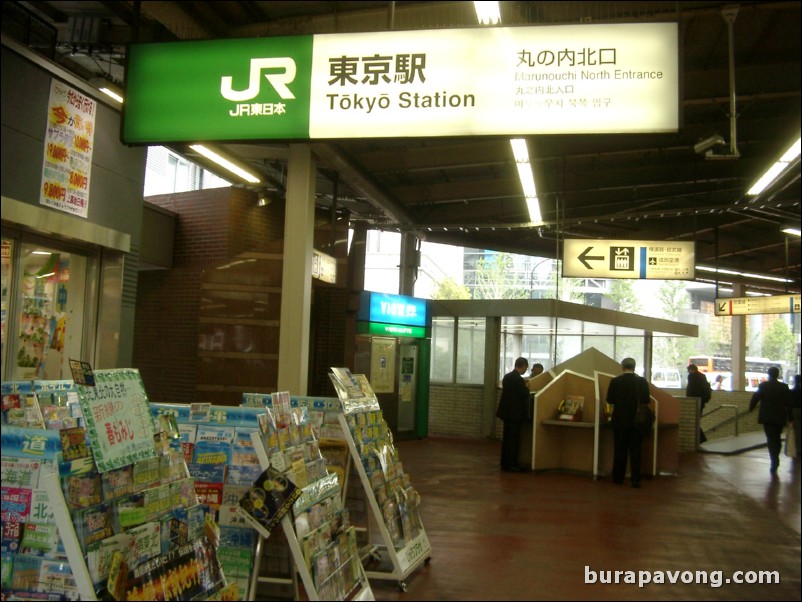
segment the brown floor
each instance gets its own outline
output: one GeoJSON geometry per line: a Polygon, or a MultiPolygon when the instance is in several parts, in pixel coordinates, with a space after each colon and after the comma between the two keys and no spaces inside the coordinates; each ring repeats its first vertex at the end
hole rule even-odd
{"type": "Polygon", "coordinates": [[[583,476],[562,474],[507,473],[498,471],[500,443],[492,441],[430,438],[422,440],[396,442],[404,466],[422,497],[421,519],[432,547],[431,561],[409,575],[405,594],[394,581],[370,579],[376,600],[800,600],[800,463],[784,457],[777,477],[771,479],[766,448],[731,456],[691,453],[681,455],[679,474],[643,481],[641,490],[583,476]],[[639,571],[704,571],[725,581],[739,571],[777,571],[780,584],[725,584],[672,583],[646,585],[585,583],[585,574],[613,571],[639,571]]]}

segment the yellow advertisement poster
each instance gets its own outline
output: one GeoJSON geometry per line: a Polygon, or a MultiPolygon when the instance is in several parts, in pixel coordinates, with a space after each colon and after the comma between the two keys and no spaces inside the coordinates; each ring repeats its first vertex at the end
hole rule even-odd
{"type": "Polygon", "coordinates": [[[395,338],[389,338],[373,337],[371,344],[371,368],[370,381],[375,393],[391,393],[394,391],[395,376],[395,366],[396,360],[395,356],[396,342],[395,338]]]}

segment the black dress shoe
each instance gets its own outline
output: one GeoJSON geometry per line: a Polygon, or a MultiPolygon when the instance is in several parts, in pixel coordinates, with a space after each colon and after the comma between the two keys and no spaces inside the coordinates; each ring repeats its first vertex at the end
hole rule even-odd
{"type": "Polygon", "coordinates": [[[633,488],[639,488],[641,487],[640,482],[633,482],[632,485],[633,488]]]}
{"type": "Polygon", "coordinates": [[[517,466],[502,466],[502,470],[504,471],[511,472],[522,472],[521,468],[517,466]]]}

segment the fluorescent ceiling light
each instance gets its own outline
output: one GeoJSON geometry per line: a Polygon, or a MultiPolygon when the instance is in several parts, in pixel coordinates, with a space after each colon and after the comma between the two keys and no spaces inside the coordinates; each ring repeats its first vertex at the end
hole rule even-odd
{"type": "Polygon", "coordinates": [[[496,1],[483,1],[479,0],[474,2],[475,11],[480,24],[485,25],[492,25],[500,23],[501,19],[500,14],[499,3],[496,1]]]}
{"type": "Polygon", "coordinates": [[[527,197],[526,200],[527,206],[529,213],[531,223],[541,224],[543,222],[538,199],[537,197],[527,197]]]}
{"type": "Polygon", "coordinates": [[[112,90],[106,87],[102,87],[98,89],[108,96],[116,101],[121,104],[124,102],[124,98],[119,94],[112,90]]]}
{"type": "Polygon", "coordinates": [[[217,164],[248,182],[254,184],[260,183],[260,179],[254,175],[207,148],[201,145],[191,145],[190,148],[217,164]]]}
{"type": "Polygon", "coordinates": [[[782,231],[782,232],[788,234],[798,236],[802,236],[802,231],[798,228],[787,228],[783,230],[782,231]]]}
{"type": "Polygon", "coordinates": [[[514,157],[516,162],[521,163],[529,163],[529,158],[527,144],[525,139],[511,139],[510,141],[514,157]]]}
{"type": "Polygon", "coordinates": [[[747,192],[747,195],[756,195],[762,192],[772,183],[778,178],[780,174],[786,170],[790,165],[794,161],[800,156],[800,138],[798,138],[783,154],[778,161],[773,164],[758,180],[747,192]]]}
{"type": "Polygon", "coordinates": [[[529,158],[526,139],[510,139],[511,145],[527,207],[531,223],[542,224],[542,216],[539,205],[535,183],[529,158]]]}
{"type": "Polygon", "coordinates": [[[537,197],[536,189],[531,169],[531,165],[528,163],[516,163],[521,184],[525,197],[537,197]]]}
{"type": "Polygon", "coordinates": [[[717,269],[714,267],[698,265],[694,268],[699,271],[709,272],[713,272],[721,274],[732,275],[750,279],[763,280],[784,283],[791,283],[794,281],[789,279],[766,275],[751,273],[745,273],[721,268],[717,269]]]}

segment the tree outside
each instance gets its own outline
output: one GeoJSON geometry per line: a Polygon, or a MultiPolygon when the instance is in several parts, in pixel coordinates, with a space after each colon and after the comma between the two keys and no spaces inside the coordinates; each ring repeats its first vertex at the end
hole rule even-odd
{"type": "Polygon", "coordinates": [[[507,253],[492,254],[489,259],[483,258],[478,261],[475,275],[476,285],[473,292],[473,299],[514,299],[527,298],[529,294],[522,276],[515,270],[513,257],[507,253]]]}
{"type": "Polygon", "coordinates": [[[432,293],[432,299],[441,300],[446,300],[471,299],[471,294],[469,289],[463,284],[458,283],[452,276],[446,276],[444,279],[437,282],[432,293]]]}
{"type": "Polygon", "coordinates": [[[768,328],[763,334],[763,343],[762,348],[764,356],[770,359],[784,361],[791,366],[796,365],[795,336],[784,319],[774,319],[768,328]]]}

